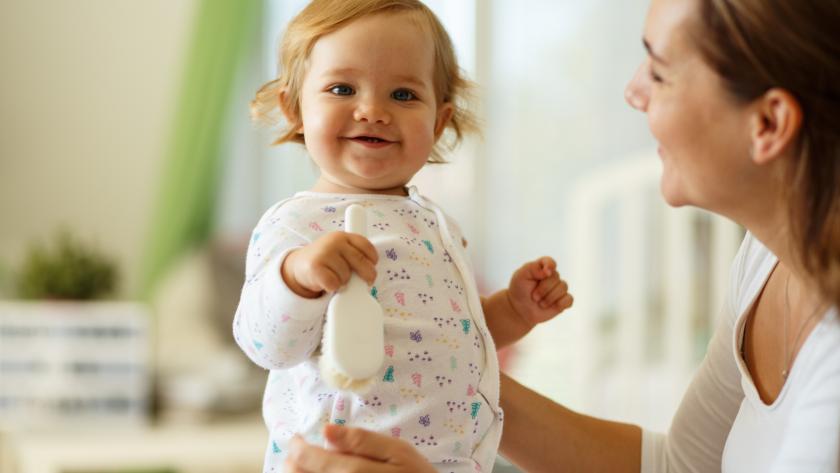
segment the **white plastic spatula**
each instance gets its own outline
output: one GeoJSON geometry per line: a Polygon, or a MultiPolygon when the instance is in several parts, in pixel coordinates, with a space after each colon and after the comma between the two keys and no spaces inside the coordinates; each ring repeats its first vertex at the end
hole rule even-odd
{"type": "MultiPolygon", "coordinates": [[[[375,378],[384,360],[384,321],[382,308],[376,299],[372,296],[366,283],[354,272],[345,286],[338,290],[328,305],[322,343],[322,354],[320,362],[321,376],[327,383],[338,389],[360,392],[366,390],[375,378]]],[[[367,222],[365,209],[359,205],[349,205],[345,212],[345,231],[367,236],[367,222]]]]}

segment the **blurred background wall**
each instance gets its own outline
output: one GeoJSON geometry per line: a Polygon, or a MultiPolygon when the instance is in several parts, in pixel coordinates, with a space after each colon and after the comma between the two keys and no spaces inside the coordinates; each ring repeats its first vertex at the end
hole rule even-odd
{"type": "Polygon", "coordinates": [[[195,3],[189,0],[109,1],[3,0],[0,4],[0,63],[3,70],[0,91],[0,260],[7,268],[19,265],[21,255],[32,240],[50,236],[62,224],[95,241],[118,258],[124,280],[119,293],[126,297],[137,294],[143,248],[149,233],[148,226],[162,167],[163,151],[170,130],[175,99],[183,66],[184,46],[193,24],[195,3]]]}

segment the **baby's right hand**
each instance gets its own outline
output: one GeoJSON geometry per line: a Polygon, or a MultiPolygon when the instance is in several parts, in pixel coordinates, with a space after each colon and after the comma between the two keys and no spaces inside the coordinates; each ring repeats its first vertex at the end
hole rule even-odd
{"type": "Polygon", "coordinates": [[[377,275],[375,267],[378,260],[377,251],[368,239],[358,234],[336,231],[327,234],[311,243],[288,254],[281,267],[281,276],[292,291],[303,297],[311,298],[318,297],[325,291],[330,292],[336,291],[347,283],[354,271],[371,286],[377,275]]]}

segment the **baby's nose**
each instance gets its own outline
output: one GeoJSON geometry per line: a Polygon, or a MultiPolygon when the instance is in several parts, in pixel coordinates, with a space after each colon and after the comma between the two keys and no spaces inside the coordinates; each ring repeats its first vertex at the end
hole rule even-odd
{"type": "Polygon", "coordinates": [[[391,117],[386,108],[374,100],[366,100],[359,103],[354,113],[354,119],[357,121],[374,123],[389,124],[391,117]]]}

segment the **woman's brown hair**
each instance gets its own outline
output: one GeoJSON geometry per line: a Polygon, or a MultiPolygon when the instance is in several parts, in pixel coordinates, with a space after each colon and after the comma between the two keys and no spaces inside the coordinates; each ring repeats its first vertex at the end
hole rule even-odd
{"type": "Polygon", "coordinates": [[[803,123],[787,173],[786,197],[795,250],[802,264],[819,286],[823,296],[840,308],[840,1],[830,0],[700,0],[700,25],[695,31],[695,40],[706,60],[723,79],[730,93],[738,100],[752,101],[772,88],[783,88],[796,98],[803,112],[803,123]]]}

